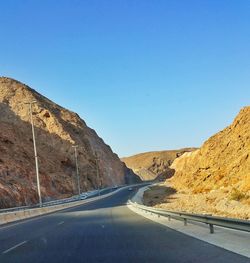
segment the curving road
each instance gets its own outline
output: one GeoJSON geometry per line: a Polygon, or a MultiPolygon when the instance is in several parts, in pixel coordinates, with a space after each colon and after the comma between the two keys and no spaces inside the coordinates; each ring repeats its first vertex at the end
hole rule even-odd
{"type": "Polygon", "coordinates": [[[132,262],[146,262],[153,263],[157,262],[182,263],[192,262],[203,263],[208,262],[231,263],[248,263],[249,259],[188,236],[151,221],[132,212],[126,207],[126,203],[129,197],[134,194],[133,191],[123,190],[110,197],[52,214],[0,227],[0,262],[36,263],[43,262],[49,263],[78,262],[110,262],[115,263],[132,262]]]}

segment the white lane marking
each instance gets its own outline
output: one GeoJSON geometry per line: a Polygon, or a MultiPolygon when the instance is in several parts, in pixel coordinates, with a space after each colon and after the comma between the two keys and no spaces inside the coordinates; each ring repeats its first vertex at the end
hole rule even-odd
{"type": "Polygon", "coordinates": [[[62,221],[57,224],[59,225],[64,224],[64,221],[62,221]]]}
{"type": "Polygon", "coordinates": [[[9,222],[10,225],[2,226],[2,224],[0,224],[0,231],[4,229],[8,228],[25,223],[42,219],[44,217],[50,217],[51,215],[60,213],[64,211],[71,210],[75,209],[77,206],[81,206],[87,204],[100,201],[101,200],[116,194],[125,188],[127,187],[123,187],[118,189],[113,192],[109,193],[99,196],[98,195],[96,200],[95,198],[97,197],[90,198],[82,201],[85,201],[81,204],[74,205],[74,206],[62,209],[38,216],[36,216],[29,218],[24,219],[19,222],[17,221],[9,222]]]}
{"type": "Polygon", "coordinates": [[[116,194],[119,192],[128,188],[128,186],[126,186],[119,188],[112,192],[99,196],[88,198],[90,199],[82,200],[85,201],[81,204],[78,204],[71,207],[66,208],[44,214],[40,215],[41,216],[36,216],[29,218],[24,219],[19,222],[17,221],[9,222],[10,225],[4,226],[1,225],[3,224],[0,224],[0,231],[4,229],[8,228],[25,223],[30,222],[28,221],[33,221],[38,220],[43,218],[41,217],[49,217],[52,215],[60,213],[64,211],[71,210],[72,210],[78,206],[80,206],[91,203],[100,201],[101,200],[107,198],[116,194]],[[98,199],[95,199],[96,198],[98,199]],[[15,222],[17,223],[14,223],[15,222]]]}
{"type": "Polygon", "coordinates": [[[8,249],[1,253],[4,254],[5,254],[13,250],[18,247],[22,246],[24,244],[28,242],[26,241],[24,241],[8,249]]]}

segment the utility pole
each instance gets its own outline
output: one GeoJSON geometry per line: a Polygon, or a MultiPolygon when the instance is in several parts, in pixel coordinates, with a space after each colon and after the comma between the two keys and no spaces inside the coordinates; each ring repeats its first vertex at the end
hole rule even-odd
{"type": "Polygon", "coordinates": [[[78,160],[78,156],[77,151],[78,145],[75,145],[71,147],[75,148],[74,149],[75,159],[76,164],[76,168],[77,184],[78,190],[79,200],[81,196],[80,197],[81,193],[80,184],[79,173],[78,160]]]}
{"type": "Polygon", "coordinates": [[[100,197],[100,183],[101,183],[100,179],[99,170],[98,161],[99,161],[98,157],[97,152],[95,152],[95,156],[96,166],[97,182],[98,188],[98,194],[100,197]]]}
{"type": "Polygon", "coordinates": [[[39,171],[38,160],[36,144],[36,140],[35,136],[34,127],[33,117],[32,110],[32,105],[37,102],[34,99],[33,101],[25,103],[26,104],[30,105],[29,106],[30,119],[32,128],[33,144],[34,148],[35,162],[36,171],[37,187],[38,194],[39,200],[39,206],[42,207],[42,202],[40,186],[39,171]]]}

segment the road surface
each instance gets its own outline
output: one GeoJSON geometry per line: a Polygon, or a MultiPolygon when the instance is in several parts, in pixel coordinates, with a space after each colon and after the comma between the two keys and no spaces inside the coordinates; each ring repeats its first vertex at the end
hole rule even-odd
{"type": "Polygon", "coordinates": [[[246,263],[250,260],[244,257],[175,231],[140,216],[129,210],[126,206],[127,200],[135,193],[126,189],[121,191],[110,197],[59,212],[32,219],[25,220],[18,223],[14,223],[0,227],[0,262],[37,263],[41,262],[45,263],[82,262],[103,262],[122,263],[145,262],[154,263],[158,262],[179,263],[195,262],[200,263],[210,262],[229,263],[246,263]]]}

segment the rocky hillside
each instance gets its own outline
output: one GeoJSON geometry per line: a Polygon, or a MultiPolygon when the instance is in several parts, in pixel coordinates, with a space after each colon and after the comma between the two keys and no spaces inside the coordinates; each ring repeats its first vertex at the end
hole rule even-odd
{"type": "Polygon", "coordinates": [[[110,147],[104,143],[94,130],[89,128],[86,124],[77,114],[65,109],[46,98],[27,86],[15,80],[9,78],[1,77],[0,80],[0,208],[14,206],[29,204],[37,202],[37,196],[33,146],[29,110],[28,105],[24,103],[36,100],[33,106],[33,116],[37,141],[37,146],[40,171],[41,189],[43,200],[49,200],[55,198],[60,198],[70,196],[76,192],[75,160],[72,145],[79,145],[78,153],[80,178],[80,183],[82,191],[95,188],[99,186],[107,186],[115,184],[123,184],[127,181],[132,182],[139,180],[119,159],[117,155],[113,153],[110,147]],[[100,172],[97,178],[97,168],[100,172]],[[97,162],[95,152],[99,158],[97,162]]]}
{"type": "Polygon", "coordinates": [[[174,170],[170,169],[169,167],[176,158],[187,152],[193,151],[196,148],[185,148],[178,150],[161,151],[149,152],[143,153],[128,157],[125,157],[121,159],[124,163],[138,175],[140,176],[142,180],[153,180],[157,178],[161,179],[165,179],[173,175],[174,170]]]}
{"type": "Polygon", "coordinates": [[[186,153],[175,159],[171,167],[175,172],[174,176],[170,179],[166,180],[165,184],[155,186],[146,192],[144,198],[144,204],[150,205],[169,210],[182,211],[197,213],[211,214],[219,216],[250,219],[250,123],[250,107],[245,107],[240,112],[231,125],[207,140],[200,149],[192,152],[186,153]]]}
{"type": "Polygon", "coordinates": [[[187,153],[176,159],[171,167],[176,170],[173,180],[175,186],[182,188],[191,188],[195,193],[206,192],[213,190],[222,189],[229,192],[229,193],[237,191],[243,195],[250,194],[250,113],[250,107],[245,107],[240,112],[231,125],[213,136],[206,141],[201,148],[191,153],[187,153]]]}

